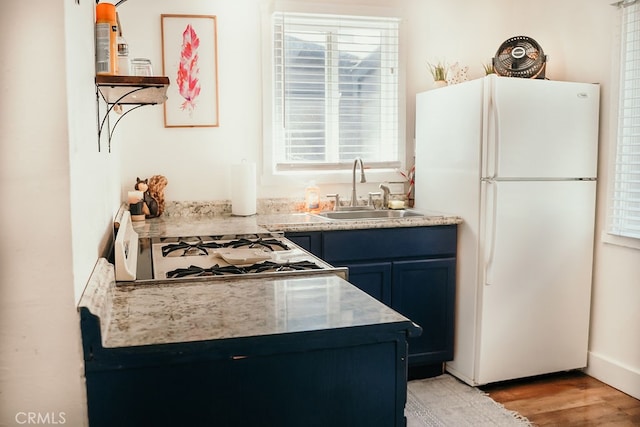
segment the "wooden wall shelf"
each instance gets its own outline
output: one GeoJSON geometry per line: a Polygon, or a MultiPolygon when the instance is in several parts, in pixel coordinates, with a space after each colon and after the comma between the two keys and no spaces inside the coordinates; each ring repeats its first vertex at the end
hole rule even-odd
{"type": "Polygon", "coordinates": [[[96,75],[96,85],[104,100],[109,104],[131,105],[144,104],[161,104],[167,99],[166,92],[169,85],[169,79],[165,77],[122,76],[96,75]]]}

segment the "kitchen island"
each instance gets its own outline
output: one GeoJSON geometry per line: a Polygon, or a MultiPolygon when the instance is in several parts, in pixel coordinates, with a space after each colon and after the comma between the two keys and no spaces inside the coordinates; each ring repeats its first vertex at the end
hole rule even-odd
{"type": "Polygon", "coordinates": [[[101,258],[80,303],[81,321],[90,426],[174,426],[179,425],[206,426],[337,426],[404,425],[404,408],[406,397],[407,337],[421,333],[418,326],[333,274],[277,279],[237,279],[134,286],[115,284],[112,265],[101,258]]]}
{"type": "MultiPolygon", "coordinates": [[[[419,326],[333,273],[284,277],[210,279],[139,284],[116,283],[112,264],[101,258],[79,304],[81,320],[90,423],[94,426],[129,425],[311,426],[404,425],[408,354],[406,340],[421,333],[419,326]]],[[[378,228],[382,221],[342,224],[305,214],[279,214],[248,217],[158,218],[134,225],[141,237],[239,233],[259,233],[269,231],[340,230],[378,228]]],[[[411,221],[387,222],[386,226],[400,227],[456,224],[456,217],[433,216],[411,221]]]]}

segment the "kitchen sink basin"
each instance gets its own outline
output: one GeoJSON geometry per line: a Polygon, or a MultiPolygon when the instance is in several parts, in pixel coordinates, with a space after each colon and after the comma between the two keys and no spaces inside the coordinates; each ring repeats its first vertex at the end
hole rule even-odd
{"type": "Polygon", "coordinates": [[[363,220],[386,219],[392,219],[414,217],[423,217],[424,215],[418,212],[409,210],[376,210],[371,209],[367,210],[356,210],[334,211],[321,212],[314,215],[329,219],[340,220],[363,220]]]}

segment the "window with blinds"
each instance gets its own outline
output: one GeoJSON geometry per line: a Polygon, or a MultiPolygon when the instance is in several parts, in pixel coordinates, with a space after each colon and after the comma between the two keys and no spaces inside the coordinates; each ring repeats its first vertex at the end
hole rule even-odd
{"type": "Polygon", "coordinates": [[[290,13],[275,13],[273,17],[273,59],[274,71],[273,116],[274,158],[277,170],[333,169],[350,167],[356,157],[362,158],[369,167],[396,167],[400,166],[398,145],[399,85],[398,77],[399,57],[398,51],[399,37],[399,19],[290,13]]]}
{"type": "Polygon", "coordinates": [[[620,77],[620,96],[617,150],[615,161],[615,175],[610,228],[609,232],[616,235],[640,239],[640,4],[635,2],[622,2],[621,72],[620,77]]]}

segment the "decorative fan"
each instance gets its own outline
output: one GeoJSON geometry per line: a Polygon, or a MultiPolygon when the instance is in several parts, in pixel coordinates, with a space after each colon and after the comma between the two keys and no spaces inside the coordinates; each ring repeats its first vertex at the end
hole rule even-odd
{"type": "Polygon", "coordinates": [[[540,45],[532,38],[525,36],[517,36],[508,39],[502,43],[493,59],[494,71],[501,76],[527,78],[535,78],[544,79],[546,61],[546,57],[540,45]]]}

